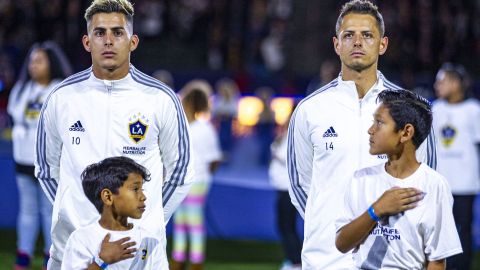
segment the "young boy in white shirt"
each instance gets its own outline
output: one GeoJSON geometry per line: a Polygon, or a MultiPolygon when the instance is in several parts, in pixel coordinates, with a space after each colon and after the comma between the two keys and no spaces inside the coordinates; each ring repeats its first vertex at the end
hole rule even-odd
{"type": "Polygon", "coordinates": [[[142,190],[143,182],[150,180],[150,173],[143,167],[128,157],[112,157],[86,167],[81,176],[83,189],[86,196],[99,212],[101,216],[99,220],[76,230],[71,234],[67,242],[62,263],[62,269],[68,270],[83,269],[91,270],[106,269],[111,270],[118,269],[163,269],[167,263],[161,255],[163,250],[162,243],[149,232],[140,226],[135,226],[128,222],[128,218],[140,219],[146,207],[146,198],[142,190]]]}
{"type": "Polygon", "coordinates": [[[336,223],[337,231],[336,248],[343,253],[353,250],[355,266],[360,269],[445,269],[445,258],[462,252],[452,213],[453,200],[450,188],[445,178],[429,167],[417,161],[415,151],[428,135],[432,122],[431,106],[427,101],[411,92],[404,90],[385,90],[377,96],[381,104],[375,112],[373,124],[368,131],[370,138],[370,155],[387,155],[388,161],[384,164],[362,169],[356,172],[345,194],[344,214],[336,223]]]}

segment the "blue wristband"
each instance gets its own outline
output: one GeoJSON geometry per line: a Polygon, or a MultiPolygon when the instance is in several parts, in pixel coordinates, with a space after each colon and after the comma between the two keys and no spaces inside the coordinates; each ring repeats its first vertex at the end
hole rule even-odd
{"type": "Polygon", "coordinates": [[[380,217],[375,214],[374,210],[373,205],[368,208],[368,213],[370,217],[372,220],[377,222],[380,221],[380,217]]]}
{"type": "Polygon", "coordinates": [[[94,262],[102,269],[106,269],[108,266],[109,265],[105,262],[99,257],[94,257],[94,262]]]}

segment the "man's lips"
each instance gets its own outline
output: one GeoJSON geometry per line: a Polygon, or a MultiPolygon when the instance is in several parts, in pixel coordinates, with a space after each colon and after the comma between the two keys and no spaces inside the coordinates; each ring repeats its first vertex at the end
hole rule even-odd
{"type": "Polygon", "coordinates": [[[351,56],[361,56],[365,55],[365,53],[357,51],[353,52],[352,51],[351,56]]]}
{"type": "Polygon", "coordinates": [[[106,57],[112,57],[116,54],[113,52],[107,51],[109,52],[103,52],[102,55],[106,57]]]}

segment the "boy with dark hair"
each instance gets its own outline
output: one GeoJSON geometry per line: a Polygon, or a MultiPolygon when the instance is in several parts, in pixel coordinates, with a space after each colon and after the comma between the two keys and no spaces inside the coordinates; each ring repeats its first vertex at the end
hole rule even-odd
{"type": "Polygon", "coordinates": [[[158,269],[162,266],[167,266],[161,255],[163,251],[162,244],[141,226],[136,226],[128,222],[128,218],[140,219],[146,207],[146,198],[142,188],[143,182],[150,180],[150,175],[146,168],[127,157],[112,157],[88,166],[81,175],[83,189],[87,198],[95,207],[101,215],[100,219],[85,227],[77,229],[70,235],[65,248],[62,266],[64,270],[86,269],[90,270],[103,269],[158,269]]]}
{"type": "Polygon", "coordinates": [[[445,178],[429,167],[417,161],[415,151],[428,135],[432,124],[432,114],[430,104],[424,99],[409,91],[403,90],[385,90],[378,95],[380,105],[374,114],[374,121],[368,131],[370,146],[369,152],[373,155],[386,155],[388,159],[387,163],[362,169],[355,173],[345,194],[344,214],[336,221],[337,232],[336,246],[343,254],[353,249],[355,266],[360,269],[382,269],[386,268],[405,269],[445,269],[445,258],[462,252],[452,213],[453,200],[449,186],[445,178]]]}

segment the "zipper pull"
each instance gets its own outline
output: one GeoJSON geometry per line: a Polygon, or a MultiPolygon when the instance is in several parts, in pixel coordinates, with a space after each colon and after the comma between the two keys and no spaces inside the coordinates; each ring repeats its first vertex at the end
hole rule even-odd
{"type": "Polygon", "coordinates": [[[105,81],[105,84],[108,92],[110,93],[113,88],[113,81],[105,81]]]}

